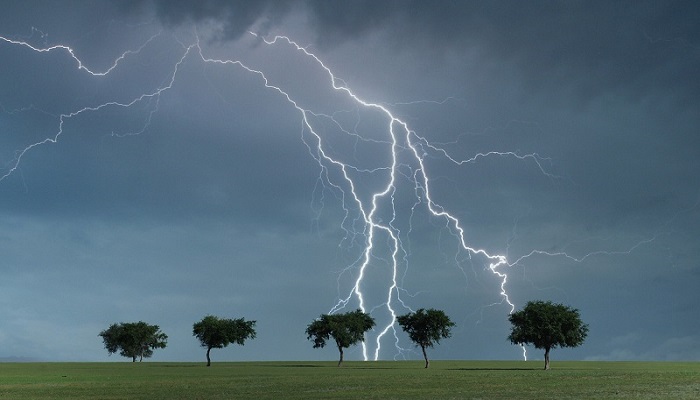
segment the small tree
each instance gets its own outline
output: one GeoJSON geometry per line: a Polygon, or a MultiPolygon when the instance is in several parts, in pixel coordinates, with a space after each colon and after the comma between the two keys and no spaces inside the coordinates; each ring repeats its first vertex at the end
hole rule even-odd
{"type": "Polygon", "coordinates": [[[514,345],[533,344],[536,349],[545,349],[545,370],[550,369],[550,360],[549,356],[550,350],[557,347],[576,347],[582,344],[587,336],[588,330],[588,325],[583,323],[577,310],[561,304],[555,304],[549,301],[529,301],[523,309],[509,315],[509,320],[512,325],[512,330],[508,338],[514,345]]]}
{"type": "Polygon", "coordinates": [[[193,325],[193,334],[200,342],[202,347],[207,348],[206,356],[207,360],[207,367],[211,366],[210,351],[214,348],[225,348],[231,343],[235,343],[243,346],[246,339],[252,339],[256,337],[256,332],[254,328],[256,321],[247,321],[243,318],[235,319],[225,319],[210,315],[207,315],[200,321],[193,325]]]}
{"type": "Polygon", "coordinates": [[[142,361],[144,357],[149,359],[153,354],[153,350],[157,348],[165,348],[167,344],[167,335],[161,332],[158,325],[150,325],[142,321],[135,323],[118,323],[113,324],[107,329],[98,334],[103,338],[104,345],[110,355],[118,351],[121,356],[132,358],[132,362],[135,362],[137,357],[142,361]]]}
{"type": "Polygon", "coordinates": [[[425,361],[425,368],[429,368],[429,360],[426,351],[426,347],[432,347],[439,342],[441,338],[449,338],[451,335],[451,328],[455,325],[443,311],[432,309],[420,309],[414,313],[410,313],[403,315],[397,317],[398,323],[414,343],[421,348],[425,361]]]}
{"type": "Polygon", "coordinates": [[[313,348],[322,348],[326,345],[326,341],[332,337],[337,346],[340,355],[338,367],[342,365],[344,353],[344,349],[364,340],[364,333],[375,327],[375,321],[370,315],[359,309],[355,311],[341,314],[323,315],[308,325],[306,331],[307,339],[311,340],[313,338],[314,343],[313,348]]]}

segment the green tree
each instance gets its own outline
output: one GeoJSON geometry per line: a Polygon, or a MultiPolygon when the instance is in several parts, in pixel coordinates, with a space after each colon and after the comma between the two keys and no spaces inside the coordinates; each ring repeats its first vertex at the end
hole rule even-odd
{"type": "Polygon", "coordinates": [[[103,338],[104,345],[110,355],[117,352],[122,356],[132,358],[132,362],[135,362],[137,357],[142,361],[144,357],[149,359],[153,354],[153,350],[159,348],[166,348],[168,335],[161,332],[158,325],[150,325],[142,321],[134,323],[118,323],[113,324],[107,329],[100,332],[98,336],[103,338]]]}
{"type": "Polygon", "coordinates": [[[561,304],[555,304],[550,301],[529,301],[522,310],[511,313],[508,318],[512,325],[512,330],[508,338],[514,345],[533,344],[536,349],[545,349],[545,370],[550,369],[550,350],[557,347],[577,347],[583,343],[588,334],[588,325],[582,322],[578,310],[561,304]]]}
{"type": "Polygon", "coordinates": [[[207,350],[206,355],[208,368],[211,365],[210,352],[212,348],[226,348],[231,342],[243,346],[246,339],[252,339],[256,337],[256,332],[254,328],[256,321],[247,321],[243,318],[233,319],[220,318],[212,315],[207,315],[200,321],[193,325],[193,334],[207,350]]]}
{"type": "Polygon", "coordinates": [[[421,348],[425,361],[425,368],[429,368],[429,361],[426,350],[427,347],[432,347],[440,342],[441,338],[449,338],[451,335],[451,328],[455,325],[443,311],[432,309],[420,309],[414,312],[399,316],[397,318],[398,323],[414,343],[421,348]]]}
{"type": "Polygon", "coordinates": [[[375,327],[375,321],[370,315],[359,309],[358,310],[341,314],[323,315],[308,325],[306,331],[307,339],[311,340],[313,338],[314,343],[313,348],[321,348],[325,347],[327,341],[332,338],[335,342],[339,351],[340,355],[338,366],[340,367],[343,361],[344,349],[364,340],[364,333],[375,327]]]}

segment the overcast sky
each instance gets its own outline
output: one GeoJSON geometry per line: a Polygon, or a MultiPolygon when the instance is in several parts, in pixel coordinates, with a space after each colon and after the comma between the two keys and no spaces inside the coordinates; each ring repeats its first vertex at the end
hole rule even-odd
{"type": "MultiPolygon", "coordinates": [[[[417,359],[421,357],[390,317],[420,308],[442,308],[457,325],[451,337],[429,352],[433,359],[523,359],[522,351],[508,342],[508,313],[531,300],[550,300],[576,307],[590,327],[589,339],[580,348],[555,350],[553,359],[620,360],[700,360],[700,264],[700,78],[700,7],[695,1],[567,2],[292,1],[288,2],[202,0],[190,2],[4,1],[0,23],[0,357],[57,361],[130,361],[107,353],[97,334],[114,322],[144,321],[158,325],[169,337],[168,348],[155,351],[153,361],[197,361],[205,356],[191,332],[192,324],[208,314],[257,320],[257,339],[212,353],[213,360],[333,360],[336,348],[313,349],[303,330],[318,314],[364,308],[376,318],[378,327],[367,335],[366,352],[369,359],[417,359]]],[[[348,359],[364,359],[360,345],[347,354],[348,359]]],[[[541,351],[529,348],[528,358],[542,359],[541,351]]]]}

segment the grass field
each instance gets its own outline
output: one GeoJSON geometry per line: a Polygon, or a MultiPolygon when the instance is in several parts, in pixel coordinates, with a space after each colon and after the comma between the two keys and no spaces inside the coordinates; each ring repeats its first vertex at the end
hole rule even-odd
{"type": "Polygon", "coordinates": [[[338,369],[333,362],[263,362],[213,363],[209,369],[202,363],[117,362],[109,363],[0,363],[0,399],[207,399],[434,399],[628,399],[700,399],[700,363],[628,362],[558,362],[554,360],[550,371],[543,371],[541,361],[433,361],[429,369],[423,369],[423,362],[348,362],[338,369]]]}

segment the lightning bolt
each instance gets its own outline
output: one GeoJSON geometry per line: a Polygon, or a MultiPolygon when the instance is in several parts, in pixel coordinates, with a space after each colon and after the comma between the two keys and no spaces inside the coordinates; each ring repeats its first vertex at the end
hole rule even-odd
{"type": "Polygon", "coordinates": [[[95,71],[86,66],[80,58],[76,55],[76,51],[71,47],[64,45],[56,45],[45,47],[37,47],[25,41],[11,39],[0,36],[0,41],[28,48],[33,51],[39,53],[46,53],[56,51],[66,51],[76,63],[79,70],[82,70],[93,76],[105,76],[112,72],[124,59],[131,55],[135,55],[139,53],[150,43],[157,37],[161,35],[161,32],[152,36],[138,48],[134,50],[127,50],[114,60],[114,61],[110,67],[103,71],[95,71]]]}
{"type": "MultiPolygon", "coordinates": [[[[371,193],[370,201],[363,201],[357,190],[358,182],[349,175],[348,170],[362,170],[358,167],[338,160],[329,155],[324,146],[324,139],[314,126],[310,117],[321,115],[303,107],[288,93],[278,86],[272,85],[263,72],[248,67],[239,61],[206,58],[198,45],[200,58],[206,63],[234,64],[260,76],[267,87],[280,93],[301,113],[305,129],[315,138],[316,146],[307,145],[314,156],[324,171],[334,167],[341,171],[345,186],[349,187],[349,196],[360,215],[363,224],[362,233],[366,239],[353,288],[331,309],[331,313],[342,309],[355,297],[364,313],[368,311],[363,290],[366,273],[371,264],[373,252],[380,233],[387,235],[390,246],[389,262],[391,270],[391,279],[385,291],[385,302],[371,309],[385,308],[390,316],[388,323],[381,327],[375,341],[374,361],[379,359],[382,339],[391,331],[398,349],[398,338],[396,334],[396,322],[397,312],[394,299],[406,309],[412,310],[402,301],[400,287],[398,283],[399,265],[399,253],[407,254],[399,238],[401,233],[392,223],[397,217],[394,194],[397,190],[397,175],[400,166],[398,152],[403,148],[413,155],[413,162],[417,165],[412,174],[418,203],[424,203],[433,216],[443,219],[455,232],[460,246],[471,256],[481,256],[488,260],[490,271],[500,279],[500,294],[512,313],[515,308],[506,291],[507,275],[498,268],[509,264],[505,256],[489,254],[486,250],[473,247],[468,244],[460,221],[433,199],[430,190],[430,181],[425,162],[428,149],[443,155],[457,165],[474,162],[479,158],[493,156],[508,156],[523,160],[531,159],[546,176],[553,176],[546,172],[540,162],[542,158],[536,154],[519,155],[513,152],[496,152],[480,153],[469,159],[455,160],[443,149],[433,145],[410,129],[408,123],[395,116],[387,107],[360,98],[315,55],[286,36],[276,36],[271,39],[261,38],[264,43],[271,46],[281,42],[292,47],[314,61],[325,72],[333,90],[343,93],[361,107],[379,112],[384,118],[387,135],[386,142],[390,144],[391,162],[380,170],[388,171],[388,176],[380,189],[371,193]],[[389,220],[385,223],[381,216],[384,209],[388,209],[389,220]]],[[[362,350],[364,359],[369,360],[367,346],[363,341],[362,350]]],[[[330,184],[342,191],[340,182],[330,184]]],[[[351,207],[343,205],[346,212],[351,207]]]]}
{"type": "MultiPolygon", "coordinates": [[[[557,179],[545,166],[548,159],[536,153],[522,154],[512,151],[495,151],[481,152],[469,157],[455,157],[443,146],[433,143],[413,130],[408,123],[392,112],[391,106],[365,100],[357,94],[316,55],[287,36],[275,36],[268,39],[251,32],[252,39],[274,51],[280,47],[292,50],[311,62],[322,74],[321,78],[349,109],[323,112],[307,105],[283,86],[274,82],[263,69],[253,67],[237,59],[216,58],[206,55],[196,31],[189,45],[175,39],[180,45],[181,53],[160,86],[125,101],[108,101],[57,115],[57,128],[52,134],[17,151],[0,176],[0,182],[16,172],[25,156],[37,147],[58,142],[67,122],[82,115],[114,107],[127,109],[139,104],[147,104],[147,116],[140,128],[133,131],[111,132],[114,136],[138,135],[148,130],[152,115],[158,111],[160,97],[174,86],[181,66],[187,59],[194,58],[205,65],[242,69],[260,81],[263,87],[278,94],[299,113],[301,124],[301,139],[319,166],[318,182],[322,189],[337,196],[344,213],[340,227],[346,234],[339,245],[360,248],[354,261],[344,267],[338,277],[338,299],[329,312],[334,313],[356,302],[363,311],[381,315],[385,318],[377,327],[373,353],[364,341],[362,345],[363,360],[378,360],[385,338],[390,337],[399,356],[406,350],[400,346],[395,317],[403,310],[413,311],[404,296],[410,296],[401,284],[409,269],[411,252],[406,240],[411,234],[414,213],[421,208],[438,221],[454,236],[458,254],[464,254],[467,260],[482,262],[498,281],[498,295],[510,313],[516,309],[507,291],[508,276],[506,269],[511,268],[536,255],[566,258],[577,263],[602,252],[594,252],[582,257],[573,257],[564,252],[549,252],[534,250],[509,262],[507,255],[493,254],[470,243],[464,224],[433,195],[428,158],[440,158],[458,166],[476,163],[485,158],[506,157],[531,164],[546,178],[557,179]],[[384,160],[366,165],[359,161],[358,147],[344,151],[333,146],[331,133],[353,139],[357,145],[368,144],[387,151],[384,160]],[[380,291],[379,304],[370,304],[367,293],[368,287],[378,282],[370,281],[369,274],[380,270],[382,265],[388,268],[389,278],[380,291]],[[361,111],[380,121],[383,127],[380,131],[367,134],[358,129],[361,118],[357,116],[350,124],[341,116],[354,113],[359,116],[361,111]],[[350,289],[342,289],[341,276],[354,275],[350,289]],[[413,194],[409,208],[400,203],[405,192],[413,194]],[[369,180],[377,187],[367,189],[369,180]]],[[[65,45],[38,47],[25,41],[0,37],[0,45],[18,46],[36,53],[64,52],[75,61],[77,69],[96,79],[104,78],[119,68],[126,59],[142,52],[162,33],[157,33],[137,48],[118,55],[109,67],[101,71],[90,68],[80,59],[74,49],[65,45]]],[[[650,238],[622,252],[629,252],[654,239],[650,238]]],[[[462,261],[455,255],[455,264],[462,270],[462,261]]],[[[319,201],[322,209],[324,201],[322,197],[319,201]]],[[[523,346],[523,358],[528,357],[523,346]]]]}
{"type": "MultiPolygon", "coordinates": [[[[86,113],[96,112],[109,107],[129,108],[139,103],[143,103],[150,100],[154,100],[155,105],[150,111],[145,123],[140,130],[132,132],[111,133],[116,136],[136,135],[145,131],[150,123],[151,117],[157,110],[160,97],[162,93],[172,88],[179,68],[186,58],[193,46],[184,47],[183,55],[176,63],[166,84],[150,92],[142,94],[125,102],[111,101],[92,106],[88,106],[68,113],[62,113],[57,116],[58,126],[54,134],[40,141],[31,144],[16,152],[14,157],[8,164],[6,172],[0,176],[0,183],[16,171],[25,155],[33,149],[39,146],[51,143],[56,144],[63,133],[65,122],[86,113]]],[[[0,42],[3,42],[27,48],[38,53],[45,53],[59,51],[65,51],[76,61],[78,69],[94,77],[105,77],[118,67],[120,62],[130,55],[134,55],[140,52],[160,34],[152,36],[136,50],[128,50],[117,57],[111,66],[103,71],[95,71],[89,68],[77,57],[74,49],[65,45],[56,45],[48,47],[36,47],[27,42],[15,40],[0,36],[0,42]]],[[[35,108],[31,106],[26,109],[35,108]]]]}

